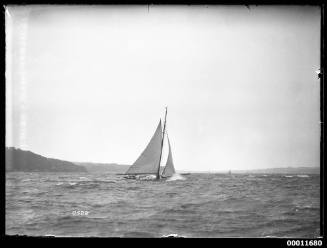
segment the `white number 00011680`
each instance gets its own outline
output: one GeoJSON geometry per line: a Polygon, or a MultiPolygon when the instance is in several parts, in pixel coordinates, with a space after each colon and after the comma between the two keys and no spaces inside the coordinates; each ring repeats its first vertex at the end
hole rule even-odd
{"type": "Polygon", "coordinates": [[[322,246],[322,240],[287,240],[287,246],[322,246]]]}

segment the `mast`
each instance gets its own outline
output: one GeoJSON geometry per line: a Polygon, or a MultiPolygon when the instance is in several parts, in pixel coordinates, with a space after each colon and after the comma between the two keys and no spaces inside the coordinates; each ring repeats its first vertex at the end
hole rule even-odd
{"type": "Polygon", "coordinates": [[[168,107],[165,107],[166,111],[165,109],[165,118],[164,122],[163,133],[161,145],[161,149],[159,163],[158,169],[156,177],[156,179],[160,179],[160,167],[162,155],[163,146],[164,142],[165,131],[166,125],[166,124],[167,108],[168,107]]]}

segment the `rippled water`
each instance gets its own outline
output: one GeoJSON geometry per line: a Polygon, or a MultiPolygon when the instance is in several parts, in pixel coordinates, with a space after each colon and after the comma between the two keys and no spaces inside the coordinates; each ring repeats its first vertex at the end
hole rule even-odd
{"type": "Polygon", "coordinates": [[[12,173],[6,173],[6,234],[73,236],[130,237],[158,237],[173,233],[187,237],[265,237],[269,236],[286,237],[319,237],[320,209],[319,186],[319,175],[310,175],[306,177],[294,175],[243,175],[193,174],[184,176],[186,180],[158,181],[138,181],[125,179],[121,176],[110,174],[70,173],[12,173]],[[74,215],[75,211],[88,211],[88,215],[74,215]]]}

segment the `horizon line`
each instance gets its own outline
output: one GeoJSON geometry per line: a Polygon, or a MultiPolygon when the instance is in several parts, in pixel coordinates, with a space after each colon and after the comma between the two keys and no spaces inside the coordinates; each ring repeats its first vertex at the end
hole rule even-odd
{"type": "MultiPolygon", "coordinates": [[[[191,172],[195,173],[199,172],[204,173],[218,173],[232,171],[237,172],[244,171],[242,172],[249,171],[265,170],[274,169],[283,169],[310,168],[319,168],[322,166],[305,166],[301,165],[303,166],[297,166],[277,167],[270,167],[254,169],[237,169],[231,170],[233,169],[217,170],[184,170],[186,169],[177,170],[175,171],[184,172],[191,172]]],[[[81,161],[74,161],[57,158],[49,157],[39,154],[29,150],[26,150],[12,146],[4,147],[7,148],[12,148],[20,150],[27,152],[30,152],[35,154],[41,156],[51,159],[55,159],[73,163],[86,163],[93,164],[112,165],[130,166],[132,165],[126,164],[122,164],[114,162],[101,162],[81,161]]]]}

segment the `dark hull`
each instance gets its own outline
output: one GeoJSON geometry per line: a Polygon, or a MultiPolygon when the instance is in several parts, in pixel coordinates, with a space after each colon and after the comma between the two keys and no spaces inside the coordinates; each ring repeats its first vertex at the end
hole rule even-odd
{"type": "Polygon", "coordinates": [[[147,175],[127,175],[125,174],[124,178],[127,179],[133,180],[150,181],[164,180],[168,178],[169,177],[165,177],[161,176],[159,179],[155,176],[157,175],[151,175],[153,174],[147,175]]]}
{"type": "Polygon", "coordinates": [[[157,180],[156,176],[151,174],[149,175],[125,175],[124,178],[126,179],[139,180],[150,181],[157,180]]]}

